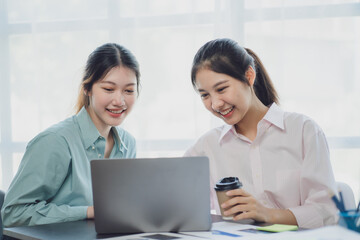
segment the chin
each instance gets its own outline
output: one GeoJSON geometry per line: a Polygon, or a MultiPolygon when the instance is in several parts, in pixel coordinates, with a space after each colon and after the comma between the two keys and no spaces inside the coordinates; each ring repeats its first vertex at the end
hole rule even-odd
{"type": "Polygon", "coordinates": [[[227,119],[222,118],[225,123],[229,125],[234,125],[238,123],[238,121],[231,119],[225,120],[227,119]]]}
{"type": "Polygon", "coordinates": [[[112,125],[115,127],[120,125],[124,122],[122,121],[117,122],[115,125],[112,125]]]}
{"type": "Polygon", "coordinates": [[[114,127],[118,126],[122,124],[124,119],[119,119],[121,120],[116,120],[108,121],[108,125],[114,127]]]}

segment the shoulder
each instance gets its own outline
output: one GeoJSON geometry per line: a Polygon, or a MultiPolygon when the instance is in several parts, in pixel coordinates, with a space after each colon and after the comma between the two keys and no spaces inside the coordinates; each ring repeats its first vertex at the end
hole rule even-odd
{"type": "Polygon", "coordinates": [[[217,127],[210,130],[204,133],[198,140],[198,142],[202,142],[204,141],[209,142],[214,141],[218,142],[224,130],[227,126],[228,125],[224,125],[217,127]]]}
{"type": "Polygon", "coordinates": [[[300,113],[294,112],[284,112],[284,118],[285,126],[289,126],[288,127],[301,129],[304,132],[313,132],[314,134],[321,133],[322,133],[322,130],[315,120],[310,117],[300,113]]]}
{"type": "Polygon", "coordinates": [[[66,144],[68,137],[72,137],[77,130],[76,124],[74,122],[73,116],[68,118],[58,123],[53,125],[41,132],[36,136],[29,142],[29,145],[39,142],[43,142],[48,144],[49,145],[57,143],[57,144],[61,143],[66,145],[66,144]]]}
{"type": "Polygon", "coordinates": [[[68,141],[67,135],[67,131],[73,130],[73,128],[68,129],[60,123],[52,126],[40,133],[36,136],[28,143],[21,163],[23,167],[34,166],[37,164],[40,165],[44,165],[48,167],[60,166],[60,165],[64,167],[64,169],[68,166],[71,156],[70,149],[72,146],[71,142],[68,141]]]}
{"type": "Polygon", "coordinates": [[[211,149],[215,148],[214,147],[219,145],[219,141],[227,125],[222,125],[224,126],[217,127],[212,129],[208,131],[198,138],[186,152],[185,155],[199,155],[203,154],[211,149]]]}

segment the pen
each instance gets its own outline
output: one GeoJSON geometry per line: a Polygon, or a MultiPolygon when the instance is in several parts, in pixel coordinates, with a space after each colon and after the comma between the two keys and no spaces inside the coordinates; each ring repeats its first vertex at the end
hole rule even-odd
{"type": "Polygon", "coordinates": [[[342,193],[342,192],[339,188],[338,193],[339,191],[340,200],[339,201],[342,206],[342,207],[344,210],[345,211],[346,211],[345,204],[342,193]]]}
{"type": "Polygon", "coordinates": [[[341,204],[339,200],[336,196],[330,189],[328,192],[330,197],[335,204],[337,208],[338,208],[340,212],[345,212],[345,210],[342,202],[341,204]]]}

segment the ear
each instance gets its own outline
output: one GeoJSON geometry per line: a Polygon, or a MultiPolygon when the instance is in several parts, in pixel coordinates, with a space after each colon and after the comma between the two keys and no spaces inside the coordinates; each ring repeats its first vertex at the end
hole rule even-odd
{"type": "Polygon", "coordinates": [[[84,95],[89,97],[90,95],[91,97],[91,91],[84,90],[84,95]]]}
{"type": "Polygon", "coordinates": [[[245,72],[245,76],[248,81],[249,85],[252,86],[253,86],[255,81],[256,75],[256,73],[254,69],[250,66],[249,66],[247,71],[245,72]]]}

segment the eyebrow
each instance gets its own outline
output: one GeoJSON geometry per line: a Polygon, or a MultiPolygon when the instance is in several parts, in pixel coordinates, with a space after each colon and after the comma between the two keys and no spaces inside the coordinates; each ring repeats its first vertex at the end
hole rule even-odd
{"type": "MultiPolygon", "coordinates": [[[[117,84],[111,81],[100,81],[100,83],[102,83],[115,85],[117,84]]],[[[132,86],[137,84],[135,83],[129,83],[124,86],[132,86]]]]}
{"type": "MultiPolygon", "coordinates": [[[[215,84],[212,88],[214,89],[220,85],[225,83],[229,81],[230,80],[224,80],[222,81],[221,81],[215,84]]],[[[207,92],[203,89],[198,89],[198,92],[207,92]]]]}

